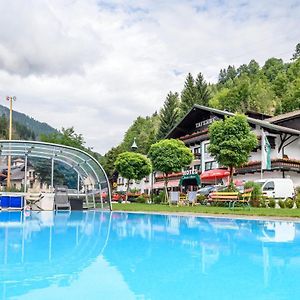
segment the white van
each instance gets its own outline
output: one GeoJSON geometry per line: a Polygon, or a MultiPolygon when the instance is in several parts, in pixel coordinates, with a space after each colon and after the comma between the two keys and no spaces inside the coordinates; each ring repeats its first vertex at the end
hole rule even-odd
{"type": "Polygon", "coordinates": [[[294,198],[295,194],[294,186],[293,185],[293,181],[289,178],[271,178],[267,179],[263,179],[254,181],[262,185],[262,193],[268,197],[279,199],[281,199],[294,198]]]}

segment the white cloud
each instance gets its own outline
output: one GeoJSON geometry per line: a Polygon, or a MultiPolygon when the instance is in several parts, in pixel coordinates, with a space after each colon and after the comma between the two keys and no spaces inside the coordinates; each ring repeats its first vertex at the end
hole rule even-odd
{"type": "Polygon", "coordinates": [[[74,125],[77,131],[85,136],[88,145],[103,153],[120,142],[125,130],[138,115],[149,115],[160,108],[168,91],[181,91],[187,71],[197,74],[200,70],[209,81],[215,81],[220,69],[230,64],[238,65],[250,61],[253,57],[262,64],[267,57],[278,56],[288,60],[291,56],[295,46],[300,40],[299,28],[300,3],[296,1],[175,1],[130,1],[102,1],[88,0],[84,1],[64,0],[48,1],[44,0],[12,1],[0,0],[0,10],[5,13],[1,15],[0,26],[5,29],[0,31],[0,95],[3,99],[8,94],[16,95],[19,99],[15,104],[16,109],[58,128],[74,125]]]}

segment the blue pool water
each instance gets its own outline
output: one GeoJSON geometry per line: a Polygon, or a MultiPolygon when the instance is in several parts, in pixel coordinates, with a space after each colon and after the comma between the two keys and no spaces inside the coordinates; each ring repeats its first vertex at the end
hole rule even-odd
{"type": "Polygon", "coordinates": [[[198,299],[300,299],[300,224],[287,221],[261,221],[215,218],[99,212],[42,212],[25,215],[19,212],[0,212],[0,299],[65,299],[198,299]]]}

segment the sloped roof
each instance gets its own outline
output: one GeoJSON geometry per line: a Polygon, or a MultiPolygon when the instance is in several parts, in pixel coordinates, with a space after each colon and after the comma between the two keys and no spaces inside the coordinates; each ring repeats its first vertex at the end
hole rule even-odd
{"type": "Polygon", "coordinates": [[[291,112],[290,112],[276,116],[269,118],[264,121],[266,121],[270,123],[275,123],[289,119],[292,119],[299,116],[300,118],[300,110],[296,110],[291,112]]]}
{"type": "MultiPolygon", "coordinates": [[[[249,123],[261,126],[263,128],[285,133],[293,135],[300,136],[300,131],[295,129],[293,129],[286,127],[277,125],[270,123],[267,119],[265,120],[260,120],[249,117],[246,116],[249,123]]],[[[213,108],[195,104],[185,116],[173,127],[167,135],[166,137],[169,138],[175,133],[176,128],[180,128],[181,123],[186,119],[188,115],[189,115],[196,110],[202,110],[214,113],[214,114],[226,116],[234,116],[235,114],[231,112],[221,110],[213,108]]]]}

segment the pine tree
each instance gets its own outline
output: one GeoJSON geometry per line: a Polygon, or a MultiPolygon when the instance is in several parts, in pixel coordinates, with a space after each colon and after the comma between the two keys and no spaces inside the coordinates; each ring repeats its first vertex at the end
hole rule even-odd
{"type": "Polygon", "coordinates": [[[184,86],[184,88],[181,94],[181,102],[180,106],[181,110],[181,116],[184,116],[191,108],[197,101],[197,93],[193,76],[189,73],[186,79],[184,86]]]}
{"type": "Polygon", "coordinates": [[[227,78],[227,74],[226,69],[221,69],[219,73],[218,80],[218,84],[223,84],[225,83],[227,78]]]}
{"type": "Polygon", "coordinates": [[[293,56],[291,60],[298,60],[296,59],[300,58],[300,44],[299,42],[296,46],[295,53],[294,52],[293,56]]]}
{"type": "Polygon", "coordinates": [[[199,73],[197,77],[195,82],[196,96],[196,103],[201,105],[208,106],[209,99],[211,98],[210,92],[208,88],[208,86],[202,74],[203,73],[199,73]]]}
{"type": "Polygon", "coordinates": [[[159,118],[160,118],[160,125],[158,130],[157,137],[159,139],[164,139],[167,134],[176,124],[178,120],[179,114],[179,97],[178,93],[175,93],[169,92],[167,96],[162,109],[161,110],[159,118]]]}

